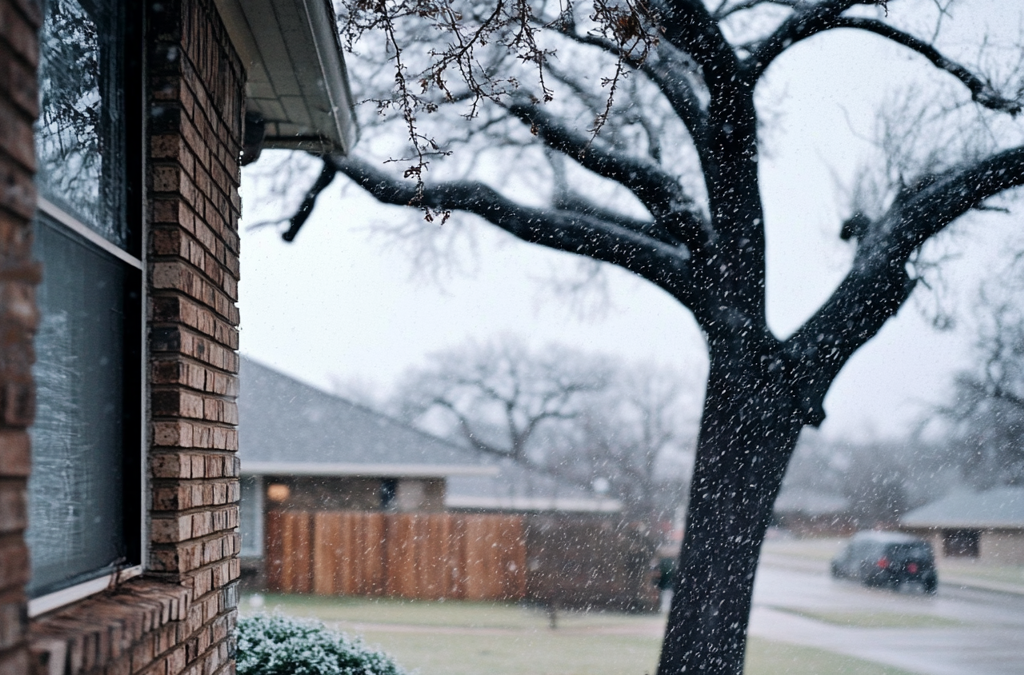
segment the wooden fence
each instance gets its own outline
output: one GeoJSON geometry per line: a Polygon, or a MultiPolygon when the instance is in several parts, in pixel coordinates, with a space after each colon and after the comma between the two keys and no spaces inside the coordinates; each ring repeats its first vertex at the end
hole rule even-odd
{"type": "Polygon", "coordinates": [[[526,597],[526,548],[522,516],[450,514],[390,514],[352,511],[312,512],[269,511],[266,515],[266,560],[267,588],[272,591],[329,595],[385,596],[420,599],[518,600],[526,597]]]}

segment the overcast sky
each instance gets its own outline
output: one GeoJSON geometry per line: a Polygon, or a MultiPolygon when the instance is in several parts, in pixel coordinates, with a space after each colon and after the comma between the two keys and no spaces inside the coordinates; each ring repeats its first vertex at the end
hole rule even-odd
{"type": "MultiPolygon", "coordinates": [[[[675,365],[693,374],[693,386],[701,387],[707,359],[702,339],[688,311],[658,289],[616,269],[608,273],[609,304],[604,311],[581,316],[570,299],[551,293],[543,281],[574,262],[570,256],[523,244],[486,225],[471,222],[479,244],[472,271],[452,276],[443,286],[413,275],[407,253],[371,239],[373,223],[404,216],[400,209],[381,206],[353,187],[342,192],[338,179],[293,244],[285,244],[273,230],[248,231],[242,223],[241,352],[313,384],[329,388],[333,376],[385,392],[405,368],[421,362],[425,354],[471,339],[483,341],[500,332],[517,333],[536,345],[558,342],[593,351],[675,365]]],[[[768,240],[768,308],[770,325],[779,337],[789,334],[821,304],[845,273],[853,250],[837,237],[845,206],[836,184],[849,183],[875,129],[875,111],[899,87],[935,75],[922,61],[874,37],[839,31],[796,46],[773,66],[764,95],[779,121],[769,136],[761,168],[768,240]]],[[[860,438],[901,435],[930,404],[944,397],[954,372],[968,361],[970,336],[963,322],[953,331],[936,332],[920,307],[932,301],[923,288],[912,302],[848,363],[826,399],[827,435],[860,438]]],[[[944,266],[944,279],[960,298],[958,312],[969,316],[971,289],[1001,261],[1021,217],[995,214],[972,218],[956,241],[957,258],[944,266]]],[[[1024,21],[1024,2],[980,0],[956,5],[958,33],[948,33],[951,47],[973,44],[986,31],[1004,41],[1015,39],[1024,21]]],[[[256,200],[250,182],[242,181],[245,205],[256,200]]]]}

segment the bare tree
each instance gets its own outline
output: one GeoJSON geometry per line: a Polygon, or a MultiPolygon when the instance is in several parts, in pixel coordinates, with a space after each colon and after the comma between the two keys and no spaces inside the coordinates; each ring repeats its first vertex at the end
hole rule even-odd
{"type": "Polygon", "coordinates": [[[606,389],[587,397],[580,415],[570,423],[556,428],[557,437],[547,441],[546,464],[559,474],[571,476],[590,485],[606,484],[607,490],[624,504],[629,518],[649,523],[669,518],[678,504],[678,495],[686,481],[700,403],[695,381],[674,369],[647,363],[620,363],[614,368],[606,389]]]}
{"type": "Polygon", "coordinates": [[[906,303],[919,279],[920,248],[960,217],[1024,182],[1024,145],[1011,119],[1021,111],[1019,52],[998,53],[991,70],[956,60],[975,56],[938,41],[938,30],[921,30],[919,17],[952,26],[949,4],[919,0],[669,0],[573,3],[404,0],[348,0],[344,29],[355,51],[351,62],[360,94],[383,113],[366,127],[360,155],[324,158],[320,177],[289,222],[286,238],[294,238],[322,190],[340,173],[385,204],[418,207],[437,223],[458,212],[471,214],[526,242],[620,266],[664,290],[692,313],[707,339],[710,365],[679,572],[659,666],[659,674],[742,672],[754,574],[775,497],[801,428],[824,421],[823,399],[843,365],[906,303]],[[960,151],[941,134],[920,133],[913,149],[888,144],[905,161],[884,163],[879,175],[893,178],[835,229],[856,249],[849,271],[828,300],[789,337],[774,335],[766,320],[764,215],[759,170],[759,114],[755,90],[775,61],[806,39],[822,39],[839,30],[857,32],[902,48],[950,84],[927,94],[940,105],[935,115],[921,115],[919,124],[943,123],[948,130],[973,115],[985,125],[983,142],[960,151]]]}
{"type": "Polygon", "coordinates": [[[942,496],[957,483],[956,468],[947,448],[942,444],[922,439],[909,432],[902,437],[848,442],[825,438],[818,434],[803,434],[791,460],[782,490],[808,491],[846,499],[848,505],[842,515],[843,520],[861,528],[897,525],[901,513],[942,496]]]}
{"type": "Polygon", "coordinates": [[[444,424],[454,429],[471,448],[488,455],[509,459],[522,465],[541,468],[545,461],[533,442],[544,426],[572,419],[580,415],[586,395],[602,390],[607,384],[609,369],[599,360],[562,347],[552,346],[540,351],[532,351],[521,341],[509,335],[483,345],[470,343],[433,354],[427,367],[411,370],[399,384],[399,407],[406,418],[421,420],[432,413],[440,413],[444,424]]]}
{"type": "Polygon", "coordinates": [[[577,485],[608,492],[625,503],[629,517],[648,521],[660,511],[671,510],[663,493],[682,484],[687,448],[695,430],[699,402],[695,382],[670,368],[587,354],[571,348],[551,345],[539,350],[528,349],[521,340],[505,335],[483,345],[468,343],[430,355],[428,366],[410,369],[401,380],[396,400],[388,405],[404,417],[442,435],[450,436],[485,455],[507,459],[577,485]]]}
{"type": "Polygon", "coordinates": [[[1019,305],[1019,299],[1003,302],[994,301],[990,293],[982,293],[977,306],[987,308],[977,327],[973,366],[958,373],[955,379],[952,402],[938,409],[940,419],[950,426],[949,442],[959,446],[958,460],[966,479],[978,487],[985,488],[1000,484],[1024,485],[1024,314],[1019,305]]]}

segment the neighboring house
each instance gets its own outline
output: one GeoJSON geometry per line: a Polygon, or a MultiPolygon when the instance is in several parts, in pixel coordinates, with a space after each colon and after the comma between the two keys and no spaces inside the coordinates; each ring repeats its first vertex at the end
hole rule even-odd
{"type": "Polygon", "coordinates": [[[850,501],[845,497],[815,490],[805,487],[783,487],[774,505],[773,518],[775,525],[799,534],[811,535],[830,534],[847,534],[854,529],[849,513],[850,501]]]}
{"type": "Polygon", "coordinates": [[[264,146],[345,153],[356,137],[331,2],[327,0],[45,0],[0,0],[0,563],[0,672],[5,675],[234,673],[231,639],[238,589],[237,332],[239,156],[255,157],[264,146]]]}
{"type": "Polygon", "coordinates": [[[377,412],[305,384],[245,357],[241,359],[240,373],[241,549],[244,567],[254,586],[285,592],[437,598],[555,600],[564,605],[601,605],[640,609],[649,608],[654,598],[647,578],[653,555],[646,533],[622,521],[620,502],[565,483],[539,471],[494,459],[422,432],[377,412]]]}
{"type": "Polygon", "coordinates": [[[414,512],[466,511],[615,513],[621,511],[621,502],[566,483],[544,473],[486,456],[421,431],[388,416],[303,383],[251,359],[241,357],[239,377],[242,387],[239,399],[242,494],[242,555],[258,555],[262,537],[256,523],[265,509],[318,510],[345,510],[414,512]]]}
{"type": "Polygon", "coordinates": [[[1024,486],[1005,486],[983,491],[957,490],[943,498],[907,513],[900,520],[901,529],[930,539],[938,555],[944,558],[961,558],[976,559],[995,564],[1024,565],[1024,486]]]}

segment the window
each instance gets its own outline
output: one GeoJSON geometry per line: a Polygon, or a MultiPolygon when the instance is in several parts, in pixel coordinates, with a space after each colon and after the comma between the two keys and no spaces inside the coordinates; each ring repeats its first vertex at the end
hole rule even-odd
{"type": "Polygon", "coordinates": [[[943,531],[943,552],[946,557],[965,557],[976,558],[979,554],[979,548],[980,532],[976,530],[958,529],[960,530],[947,530],[943,531]]]}
{"type": "MultiPolygon", "coordinates": [[[[240,481],[240,497],[239,530],[241,538],[240,556],[257,558],[263,555],[263,497],[262,476],[243,476],[240,481]]],[[[286,486],[269,486],[274,487],[288,487],[286,486]]]]}
{"type": "Polygon", "coordinates": [[[38,205],[34,245],[34,256],[43,263],[43,280],[36,295],[41,318],[36,338],[37,415],[32,431],[33,469],[29,483],[29,525],[26,538],[31,551],[30,614],[37,614],[105,587],[111,575],[137,572],[142,559],[142,312],[141,205],[129,177],[141,176],[141,88],[141,71],[130,26],[138,25],[123,3],[112,0],[47,0],[41,34],[39,76],[41,107],[36,133],[38,205]]]}

